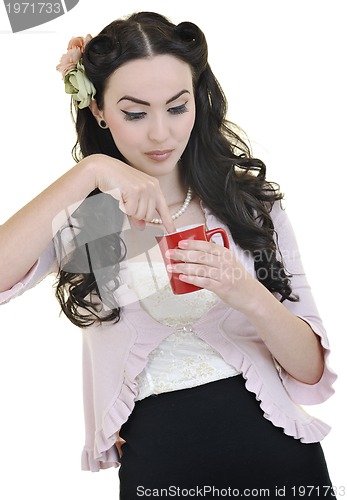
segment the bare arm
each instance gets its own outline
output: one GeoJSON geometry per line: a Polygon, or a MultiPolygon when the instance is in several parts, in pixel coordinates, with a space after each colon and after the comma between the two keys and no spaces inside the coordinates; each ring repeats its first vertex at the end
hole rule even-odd
{"type": "Polygon", "coordinates": [[[52,184],[14,215],[0,227],[0,260],[1,264],[0,275],[0,291],[4,291],[12,286],[28,272],[46,247],[53,236],[52,231],[52,221],[63,208],[71,205],[79,200],[83,200],[90,191],[92,186],[88,174],[88,168],[84,168],[85,164],[81,162],[74,167],[52,184]]]}
{"type": "Polygon", "coordinates": [[[274,357],[283,368],[296,379],[309,384],[315,384],[320,380],[324,367],[324,361],[323,350],[318,337],[307,323],[284,307],[264,286],[255,280],[249,283],[253,289],[253,302],[249,299],[246,304],[244,312],[252,323],[274,357]]]}
{"type": "MultiPolygon", "coordinates": [[[[123,203],[124,211],[136,220],[149,220],[156,210],[160,213],[168,230],[172,233],[172,221],[166,204],[157,180],[119,161],[104,155],[92,155],[83,160],[47,188],[19,211],[0,227],[0,292],[9,289],[29,271],[47,246],[54,235],[52,225],[53,220],[67,209],[74,206],[76,208],[90,192],[97,188],[104,192],[119,192],[123,203]]],[[[68,212],[65,219],[61,218],[58,222],[62,225],[68,216],[68,212]]]]}

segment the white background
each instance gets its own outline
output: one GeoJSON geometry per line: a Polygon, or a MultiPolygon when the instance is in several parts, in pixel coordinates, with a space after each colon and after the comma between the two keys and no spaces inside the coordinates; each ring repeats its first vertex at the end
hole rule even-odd
{"type": "MultiPolygon", "coordinates": [[[[329,423],[333,429],[323,443],[333,485],[347,487],[345,451],[346,445],[343,404],[346,391],[346,323],[345,319],[346,251],[343,240],[346,224],[344,216],[346,173],[345,145],[346,137],[346,34],[344,1],[290,0],[235,0],[207,2],[131,0],[125,2],[80,0],[79,4],[67,14],[47,24],[12,35],[4,6],[0,4],[1,94],[1,173],[0,224],[74,164],[69,154],[75,138],[69,114],[69,97],[65,95],[60,75],[55,68],[71,37],[89,34],[96,35],[108,22],[137,10],[153,10],[168,16],[176,23],[186,20],[193,21],[203,29],[209,42],[210,63],[229,100],[229,117],[245,129],[253,143],[254,153],[265,161],[268,167],[268,179],[278,181],[286,195],[286,205],[297,235],[305,266],[322,316],[329,333],[332,350],[331,364],[339,376],[335,395],[323,405],[307,408],[309,412],[329,423]]],[[[84,438],[81,381],[81,333],[64,318],[58,318],[59,309],[52,292],[52,280],[47,279],[37,287],[0,310],[0,379],[1,383],[0,438],[0,498],[17,500],[29,497],[39,500],[116,498],[118,480],[116,470],[112,469],[95,474],[80,471],[80,454],[84,438]]]]}

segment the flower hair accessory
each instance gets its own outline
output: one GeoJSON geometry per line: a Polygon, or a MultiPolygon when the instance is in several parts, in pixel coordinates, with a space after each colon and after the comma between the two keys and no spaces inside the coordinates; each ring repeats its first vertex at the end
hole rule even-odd
{"type": "Polygon", "coordinates": [[[81,37],[73,37],[68,44],[67,52],[61,58],[60,62],[56,68],[62,75],[65,86],[65,92],[72,95],[72,97],[78,104],[78,108],[82,109],[89,106],[90,102],[95,99],[96,90],[92,82],[88,79],[86,75],[82,57],[86,44],[93,38],[88,34],[85,38],[81,37]]]}

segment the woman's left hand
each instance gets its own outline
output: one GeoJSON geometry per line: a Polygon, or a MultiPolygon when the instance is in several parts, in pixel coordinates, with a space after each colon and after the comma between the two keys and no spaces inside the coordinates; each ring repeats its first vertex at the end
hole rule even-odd
{"type": "Polygon", "coordinates": [[[211,242],[196,240],[183,240],[179,242],[179,249],[168,250],[166,255],[172,260],[181,261],[167,267],[169,272],[179,274],[179,279],[183,281],[211,291],[215,293],[226,303],[233,308],[246,313],[252,306],[253,299],[262,286],[245,268],[236,258],[234,253],[230,250],[224,247],[211,242]]]}

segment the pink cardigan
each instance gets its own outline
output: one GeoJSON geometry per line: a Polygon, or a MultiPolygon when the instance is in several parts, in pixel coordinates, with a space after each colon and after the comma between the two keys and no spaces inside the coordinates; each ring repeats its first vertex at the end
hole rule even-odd
{"type": "MultiPolygon", "coordinates": [[[[137,390],[135,379],[146,366],[148,355],[173,331],[173,327],[162,325],[144,311],[134,293],[125,282],[117,291],[117,298],[122,308],[120,321],[115,325],[106,323],[83,331],[84,408],[85,412],[86,440],[82,455],[82,469],[93,471],[119,465],[119,457],[115,442],[117,433],[132,411],[137,390]]],[[[242,373],[247,389],[252,392],[260,403],[265,418],[284,430],[286,434],[307,443],[321,441],[331,429],[328,425],[305,412],[299,405],[319,404],[329,398],[334,392],[332,385],[337,377],[326,362],[323,375],[319,382],[313,385],[308,385],[294,379],[276,364],[264,343],[244,315],[220,301],[192,326],[196,334],[221,354],[224,359],[242,373]]],[[[307,322],[321,339],[327,361],[329,350],[328,339],[315,305],[301,262],[294,234],[285,211],[276,203],[271,213],[278,236],[279,245],[288,271],[293,275],[292,282],[293,292],[300,296],[300,302],[284,302],[285,307],[307,322]]],[[[47,274],[56,270],[56,260],[53,243],[51,244],[28,274],[10,290],[0,294],[0,303],[4,303],[40,282],[47,274]]],[[[229,235],[231,248],[250,273],[254,274],[254,262],[250,255],[235,244],[228,230],[209,210],[205,209],[207,228],[224,227],[229,235]]]]}

